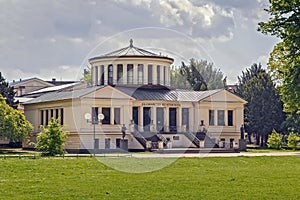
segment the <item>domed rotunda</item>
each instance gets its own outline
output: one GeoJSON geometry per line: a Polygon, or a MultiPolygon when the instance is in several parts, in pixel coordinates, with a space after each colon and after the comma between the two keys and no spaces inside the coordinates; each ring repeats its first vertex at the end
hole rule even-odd
{"type": "Polygon", "coordinates": [[[103,55],[95,57],[88,59],[91,65],[92,75],[92,85],[96,86],[99,85],[130,85],[134,86],[149,85],[153,85],[170,86],[170,65],[173,63],[174,59],[163,55],[159,55],[137,47],[133,46],[133,41],[131,38],[129,46],[120,49],[103,55]]]}

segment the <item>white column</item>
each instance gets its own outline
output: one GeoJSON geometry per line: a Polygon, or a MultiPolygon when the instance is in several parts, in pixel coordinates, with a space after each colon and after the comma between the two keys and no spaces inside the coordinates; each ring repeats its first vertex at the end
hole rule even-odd
{"type": "Polygon", "coordinates": [[[157,118],[156,107],[153,107],[151,108],[152,112],[151,113],[152,117],[151,115],[151,120],[153,120],[153,125],[154,123],[155,130],[157,130],[156,123],[157,120],[155,119],[157,118]]]}
{"type": "Polygon", "coordinates": [[[144,74],[143,81],[143,82],[146,86],[148,83],[148,64],[144,64],[143,71],[143,76],[144,74]]]}
{"type": "Polygon", "coordinates": [[[125,62],[123,65],[123,84],[127,84],[127,65],[125,62]]]}
{"type": "Polygon", "coordinates": [[[228,126],[228,111],[224,109],[224,122],[225,126],[228,126]]]}
{"type": "Polygon", "coordinates": [[[165,107],[165,118],[164,123],[165,131],[168,132],[169,130],[169,107],[165,107]]]}
{"type": "Polygon", "coordinates": [[[178,130],[179,131],[183,130],[182,129],[182,109],[183,108],[179,107],[177,109],[177,127],[179,127],[178,130]]]}
{"type": "Polygon", "coordinates": [[[104,85],[107,85],[108,83],[108,65],[104,65],[104,85]]]}
{"type": "Polygon", "coordinates": [[[153,77],[153,83],[152,81],[153,85],[157,84],[157,65],[153,65],[152,70],[152,77],[153,75],[152,79],[153,77]]]}
{"type": "Polygon", "coordinates": [[[133,84],[138,84],[138,65],[137,64],[133,64],[133,84]]]}
{"type": "Polygon", "coordinates": [[[143,108],[144,107],[140,106],[138,108],[138,120],[139,118],[138,123],[139,123],[138,126],[139,131],[143,131],[143,108]]]}
{"type": "Polygon", "coordinates": [[[112,124],[113,126],[114,122],[114,107],[111,107],[110,112],[110,124],[112,124]]]}
{"type": "Polygon", "coordinates": [[[98,66],[98,80],[97,81],[100,86],[101,83],[101,79],[102,73],[101,69],[102,71],[101,66],[102,65],[98,66]]]}
{"type": "Polygon", "coordinates": [[[160,83],[157,84],[165,85],[164,84],[164,66],[160,66],[160,83]]]}
{"type": "Polygon", "coordinates": [[[113,84],[117,84],[117,65],[115,64],[113,64],[113,84]]]}

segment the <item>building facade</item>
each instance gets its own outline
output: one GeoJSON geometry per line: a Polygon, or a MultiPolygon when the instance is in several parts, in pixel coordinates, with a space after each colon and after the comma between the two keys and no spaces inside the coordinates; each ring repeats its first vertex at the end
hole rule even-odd
{"type": "Polygon", "coordinates": [[[193,91],[170,89],[170,67],[173,62],[172,58],[150,52],[134,46],[132,39],[129,46],[107,54],[90,59],[92,74],[92,86],[46,93],[25,103],[25,114],[28,120],[34,124],[34,134],[39,133],[39,125],[47,125],[52,117],[59,118],[61,123],[70,134],[65,148],[70,151],[116,151],[121,149],[138,150],[176,148],[211,148],[238,149],[240,134],[240,128],[243,123],[243,109],[246,102],[242,99],[224,89],[205,91],[193,91]]]}

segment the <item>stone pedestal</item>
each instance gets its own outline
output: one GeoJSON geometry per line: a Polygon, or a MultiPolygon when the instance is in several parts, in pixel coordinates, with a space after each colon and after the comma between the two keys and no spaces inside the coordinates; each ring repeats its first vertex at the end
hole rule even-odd
{"type": "Polygon", "coordinates": [[[128,151],[128,140],[126,139],[122,140],[120,142],[120,148],[123,150],[128,151]]]}
{"type": "Polygon", "coordinates": [[[244,139],[239,139],[239,151],[246,151],[246,140],[244,139]]]}

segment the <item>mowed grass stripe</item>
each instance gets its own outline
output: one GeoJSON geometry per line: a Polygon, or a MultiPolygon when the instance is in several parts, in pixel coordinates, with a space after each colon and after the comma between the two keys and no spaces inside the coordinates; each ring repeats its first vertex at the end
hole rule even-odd
{"type": "MultiPolygon", "coordinates": [[[[0,159],[0,199],[300,199],[300,157],[292,156],[294,157],[244,157],[222,158],[181,158],[160,170],[146,173],[127,173],[118,171],[101,163],[96,158],[69,158],[15,159],[0,159]]],[[[138,159],[141,166],[159,162],[159,160],[147,159],[138,159]]],[[[126,165],[138,158],[113,158],[126,165]]]]}

